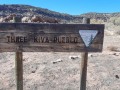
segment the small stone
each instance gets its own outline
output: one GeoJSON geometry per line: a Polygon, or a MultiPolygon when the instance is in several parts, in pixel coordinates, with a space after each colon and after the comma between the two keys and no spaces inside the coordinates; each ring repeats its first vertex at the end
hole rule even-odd
{"type": "Polygon", "coordinates": [[[60,62],[64,61],[61,59],[57,59],[59,60],[53,61],[53,64],[55,64],[59,62],[60,62]]]}
{"type": "Polygon", "coordinates": [[[118,79],[119,79],[119,76],[117,75],[114,76],[118,79]]]}
{"type": "Polygon", "coordinates": [[[71,57],[71,59],[75,59],[75,57],[71,57]]]}
{"type": "Polygon", "coordinates": [[[113,55],[118,56],[120,56],[116,53],[113,53],[113,55]]]}
{"type": "Polygon", "coordinates": [[[93,55],[92,54],[88,54],[88,57],[93,57],[93,55]]]}
{"type": "Polygon", "coordinates": [[[31,72],[31,73],[35,73],[35,70],[31,72]]]}
{"type": "Polygon", "coordinates": [[[77,56],[70,56],[70,59],[74,60],[80,58],[77,56]]]}

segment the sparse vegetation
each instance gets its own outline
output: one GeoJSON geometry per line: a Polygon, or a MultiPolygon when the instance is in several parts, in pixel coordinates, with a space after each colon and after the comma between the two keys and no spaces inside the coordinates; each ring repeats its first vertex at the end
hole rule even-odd
{"type": "Polygon", "coordinates": [[[11,14],[15,14],[22,17],[33,17],[34,15],[39,16],[45,17],[58,19],[61,20],[61,23],[82,23],[82,21],[83,17],[87,17],[91,19],[91,23],[98,24],[102,24],[107,23],[107,24],[111,23],[116,26],[120,26],[120,13],[89,13],[78,15],[71,15],[63,13],[55,12],[56,11],[51,11],[47,9],[37,7],[26,5],[21,5],[14,4],[10,5],[0,5],[0,21],[2,17],[5,17],[11,14]]]}
{"type": "Polygon", "coordinates": [[[116,26],[120,25],[120,17],[112,17],[108,20],[115,25],[118,25],[116,26]]]}

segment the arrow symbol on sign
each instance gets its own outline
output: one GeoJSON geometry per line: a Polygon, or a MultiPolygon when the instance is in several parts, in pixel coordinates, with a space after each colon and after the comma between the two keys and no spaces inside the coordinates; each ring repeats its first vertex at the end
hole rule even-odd
{"type": "Polygon", "coordinates": [[[79,30],[79,33],[86,47],[89,47],[94,40],[94,39],[98,33],[98,30],[79,30]]]}

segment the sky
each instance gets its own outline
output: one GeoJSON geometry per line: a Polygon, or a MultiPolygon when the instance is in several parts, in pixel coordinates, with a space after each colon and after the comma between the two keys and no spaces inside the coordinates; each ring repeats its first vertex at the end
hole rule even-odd
{"type": "Polygon", "coordinates": [[[91,12],[106,13],[120,12],[120,0],[0,0],[0,4],[22,4],[34,6],[48,9],[54,11],[62,13],[65,13],[73,15],[79,15],[85,13],[91,12]]]}

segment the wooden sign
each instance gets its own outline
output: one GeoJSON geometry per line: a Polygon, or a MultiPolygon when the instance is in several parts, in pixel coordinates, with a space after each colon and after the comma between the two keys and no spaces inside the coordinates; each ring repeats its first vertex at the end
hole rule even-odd
{"type": "Polygon", "coordinates": [[[103,47],[104,28],[104,25],[100,24],[45,24],[27,23],[0,23],[0,52],[14,52],[18,51],[18,49],[22,51],[23,52],[86,52],[84,51],[91,52],[101,52],[103,47]]]}

